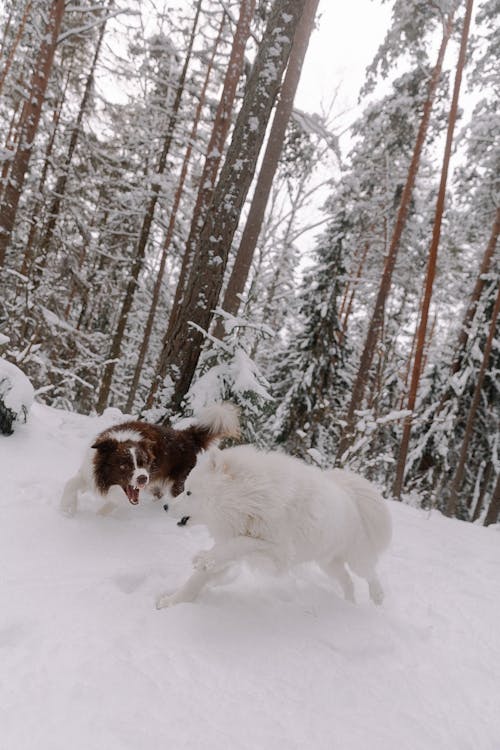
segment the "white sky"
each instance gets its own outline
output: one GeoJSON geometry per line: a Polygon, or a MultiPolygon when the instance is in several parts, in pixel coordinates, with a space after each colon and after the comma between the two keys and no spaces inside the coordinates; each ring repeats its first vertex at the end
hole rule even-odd
{"type": "Polygon", "coordinates": [[[330,104],[335,89],[341,84],[335,111],[337,112],[356,105],[359,90],[364,80],[365,70],[383,40],[390,21],[391,3],[382,4],[379,0],[348,0],[340,3],[333,0],[320,0],[317,18],[317,28],[312,34],[296,99],[296,107],[309,112],[319,112],[330,104]]]}

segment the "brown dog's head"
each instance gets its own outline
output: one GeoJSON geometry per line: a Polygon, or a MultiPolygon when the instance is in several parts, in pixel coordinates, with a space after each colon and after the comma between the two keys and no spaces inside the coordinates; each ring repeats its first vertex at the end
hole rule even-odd
{"type": "Polygon", "coordinates": [[[123,489],[129,500],[133,505],[137,505],[139,501],[139,491],[148,485],[154,466],[154,454],[151,443],[146,440],[118,439],[111,433],[104,433],[95,440],[91,447],[96,451],[93,461],[95,482],[100,492],[105,495],[113,485],[118,485],[123,489]]]}

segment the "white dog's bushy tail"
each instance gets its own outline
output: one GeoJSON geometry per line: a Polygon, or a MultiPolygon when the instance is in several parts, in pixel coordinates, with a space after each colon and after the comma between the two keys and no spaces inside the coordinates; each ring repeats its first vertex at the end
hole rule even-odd
{"type": "Polygon", "coordinates": [[[363,477],[345,470],[334,469],[327,472],[351,496],[355,503],[362,520],[364,531],[378,557],[388,546],[391,540],[392,532],[391,518],[386,502],[374,484],[363,477]]]}
{"type": "Polygon", "coordinates": [[[219,437],[227,437],[236,438],[240,436],[239,409],[234,405],[227,402],[223,402],[205,407],[199,411],[196,417],[196,424],[199,426],[208,430],[209,434],[219,437]]]}

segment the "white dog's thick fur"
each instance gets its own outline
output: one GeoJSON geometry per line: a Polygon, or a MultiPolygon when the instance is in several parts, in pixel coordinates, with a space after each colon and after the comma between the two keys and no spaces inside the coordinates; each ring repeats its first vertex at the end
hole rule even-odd
{"type": "Polygon", "coordinates": [[[212,449],[201,455],[186,481],[184,492],[165,509],[181,521],[180,525],[201,524],[206,525],[216,544],[209,550],[199,553],[193,560],[195,572],[177,592],[160,596],[157,601],[158,608],[193,600],[207,583],[237,560],[257,561],[263,557],[272,561],[278,570],[286,570],[292,565],[313,560],[340,582],[346,599],[354,601],[353,582],[345,564],[356,574],[367,580],[371,599],[379,605],[383,599],[383,591],[376,573],[376,566],[379,556],[388,545],[391,537],[391,519],[385,502],[373,484],[358,475],[341,470],[323,471],[300,460],[277,452],[262,453],[251,446],[240,446],[224,450],[212,449]]]}

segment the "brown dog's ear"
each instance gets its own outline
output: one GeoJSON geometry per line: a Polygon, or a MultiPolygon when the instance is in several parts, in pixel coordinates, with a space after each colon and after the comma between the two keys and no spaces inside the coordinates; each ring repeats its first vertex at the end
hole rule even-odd
{"type": "Polygon", "coordinates": [[[104,452],[111,451],[115,445],[115,441],[107,437],[98,437],[91,446],[91,448],[100,450],[104,452]]]}

